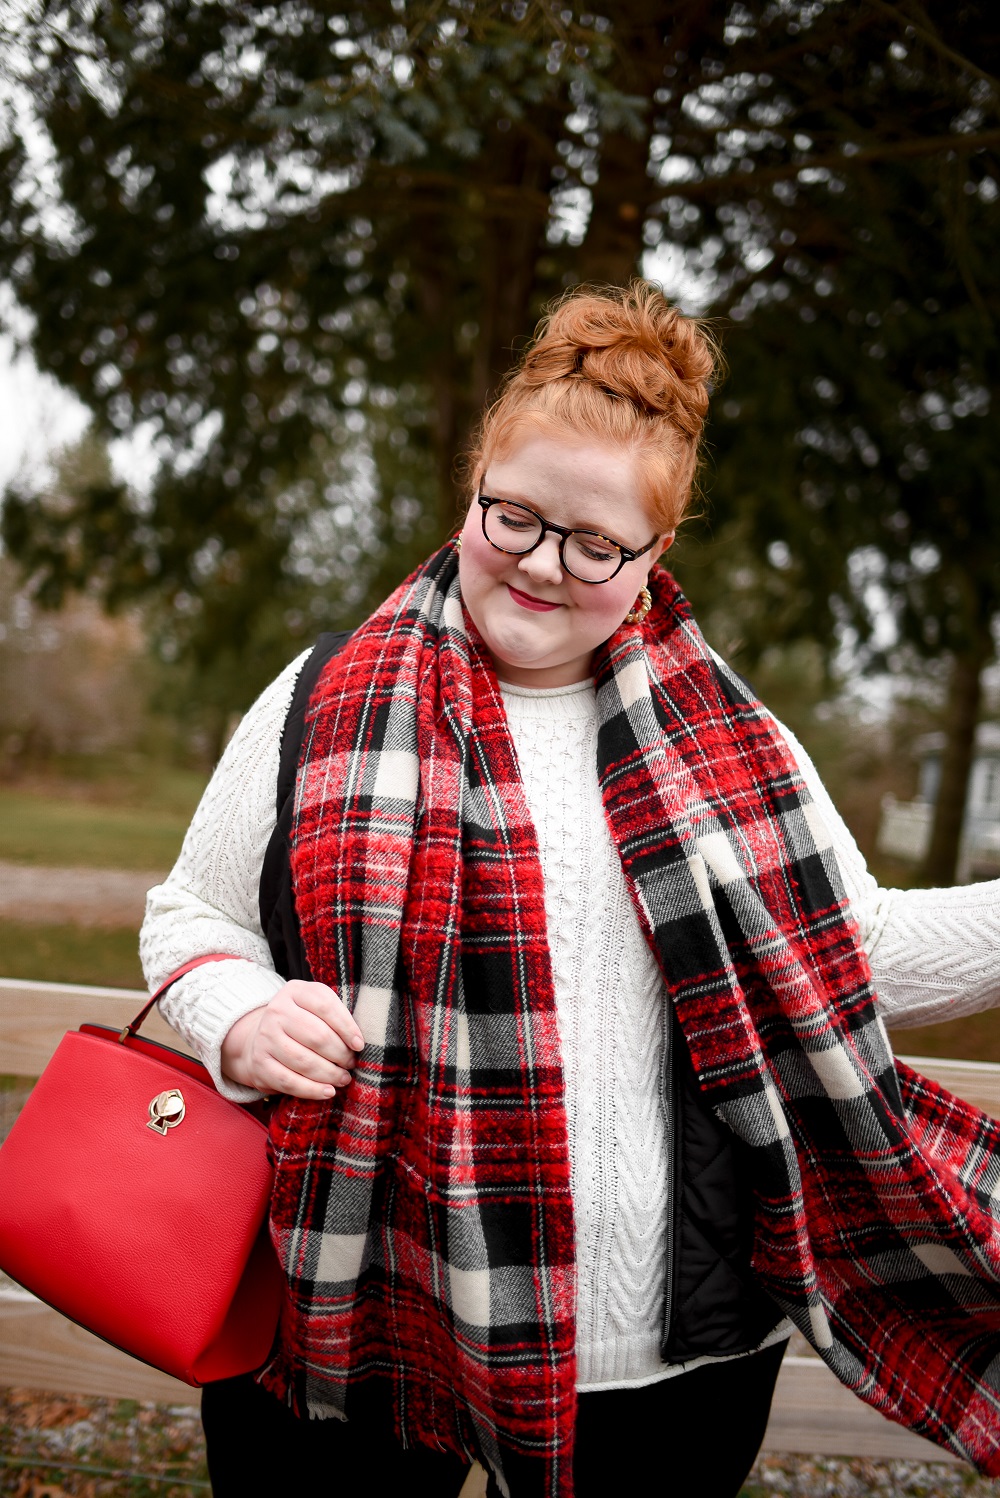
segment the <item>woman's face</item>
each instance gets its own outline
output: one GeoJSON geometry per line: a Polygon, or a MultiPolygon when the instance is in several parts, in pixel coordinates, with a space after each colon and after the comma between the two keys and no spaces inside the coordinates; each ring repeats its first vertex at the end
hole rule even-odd
{"type": "MultiPolygon", "coordinates": [[[[494,661],[500,680],[538,688],[570,685],[591,675],[594,650],[612,635],[634,604],[654,561],[673,540],[673,532],[659,535],[653,547],[607,582],[592,584],[573,578],[559,563],[559,537],[550,531],[532,552],[519,556],[497,551],[483,535],[481,506],[473,502],[463,528],[459,567],[463,600],[494,661]]],[[[638,497],[632,456],[620,449],[589,439],[563,439],[540,435],[529,438],[486,469],[483,494],[523,504],[557,525],[596,531],[636,552],[648,543],[656,530],[638,497]]]]}

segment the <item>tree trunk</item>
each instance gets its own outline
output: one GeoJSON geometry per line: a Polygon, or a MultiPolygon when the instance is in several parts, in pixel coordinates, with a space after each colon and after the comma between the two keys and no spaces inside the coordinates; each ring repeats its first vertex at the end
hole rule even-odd
{"type": "Polygon", "coordinates": [[[499,382],[516,358],[516,341],[530,335],[536,314],[535,300],[538,293],[538,261],[544,250],[552,161],[533,140],[518,141],[508,162],[506,178],[522,207],[515,213],[510,212],[511,194],[498,194],[485,205],[480,299],[481,319],[479,338],[470,373],[468,392],[468,421],[473,423],[484,404],[495,396],[499,382]]]}
{"type": "MultiPolygon", "coordinates": [[[[616,59],[608,78],[623,94],[646,101],[639,131],[624,129],[606,135],[600,147],[599,176],[592,193],[592,209],[586,235],[578,254],[578,273],[581,280],[622,285],[639,272],[644,244],[644,227],[652,206],[664,196],[664,188],[649,171],[650,143],[657,111],[656,92],[665,83],[665,67],[678,60],[684,65],[672,68],[672,74],[698,74],[697,56],[720,37],[724,15],[710,0],[683,0],[667,8],[660,0],[630,0],[615,9],[614,36],[616,59]]],[[[673,85],[676,92],[680,79],[673,76],[673,85]]]]}
{"type": "Polygon", "coordinates": [[[414,278],[422,319],[428,330],[425,376],[432,391],[431,445],[437,472],[438,505],[436,546],[454,529],[456,511],[451,472],[456,449],[458,379],[453,310],[457,300],[456,280],[452,273],[453,249],[438,220],[414,218],[415,235],[419,237],[423,253],[414,278]]]}
{"type": "Polygon", "coordinates": [[[439,527],[441,539],[453,529],[461,497],[454,479],[455,460],[465,448],[472,427],[514,357],[512,349],[516,339],[531,332],[537,263],[543,245],[550,164],[529,141],[492,141],[484,177],[491,185],[478,202],[462,201],[414,226],[420,247],[418,272],[415,279],[422,319],[430,331],[426,373],[433,392],[435,415],[431,433],[439,484],[439,527]],[[472,311],[480,326],[472,355],[460,353],[456,342],[462,291],[461,276],[454,271],[456,244],[462,240],[456,225],[474,214],[478,222],[477,271],[478,295],[472,311]]]}
{"type": "Polygon", "coordinates": [[[964,652],[955,655],[948,691],[946,735],[938,792],[934,810],[930,845],[922,870],[923,883],[933,886],[947,886],[955,882],[968,789],[974,756],[975,738],[982,696],[981,674],[994,649],[989,629],[982,629],[964,652]]]}
{"type": "Polygon", "coordinates": [[[662,194],[648,170],[655,92],[662,81],[667,56],[664,44],[665,19],[663,6],[654,0],[634,0],[619,10],[615,26],[616,58],[608,80],[625,94],[646,101],[639,130],[623,129],[607,134],[601,142],[597,181],[592,190],[592,206],[586,234],[577,256],[579,279],[586,282],[622,284],[637,274],[644,243],[644,225],[652,199],[662,194]]]}
{"type": "MultiPolygon", "coordinates": [[[[532,117],[530,130],[491,131],[485,141],[482,164],[483,193],[468,193],[414,222],[413,234],[418,270],[415,278],[421,317],[434,333],[425,370],[433,391],[435,418],[431,435],[440,485],[439,527],[442,538],[454,524],[457,496],[453,467],[484,404],[494,396],[499,382],[516,355],[515,341],[530,334],[544,285],[538,262],[546,257],[545,232],[556,142],[562,131],[562,106],[549,106],[532,117]],[[455,249],[472,220],[478,220],[478,336],[473,357],[463,357],[446,334],[455,321],[461,275],[454,266],[455,249]]],[[[697,46],[712,10],[711,0],[690,0],[671,9],[656,0],[629,0],[616,13],[614,32],[616,56],[609,78],[622,92],[647,101],[640,130],[610,132],[602,142],[588,233],[576,253],[548,255],[570,268],[575,279],[622,284],[639,271],[648,211],[664,190],[647,171],[656,91],[663,81],[665,64],[678,51],[686,58],[697,46]]]]}
{"type": "Polygon", "coordinates": [[[580,249],[579,266],[581,281],[622,285],[638,273],[644,242],[643,230],[653,182],[648,173],[650,135],[648,127],[637,137],[622,131],[606,138],[601,152],[600,177],[593,190],[592,210],[586,236],[580,249]]]}

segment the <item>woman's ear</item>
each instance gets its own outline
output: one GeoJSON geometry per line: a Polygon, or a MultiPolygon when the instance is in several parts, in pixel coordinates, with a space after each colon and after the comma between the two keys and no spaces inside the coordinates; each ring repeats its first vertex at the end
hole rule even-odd
{"type": "Polygon", "coordinates": [[[657,546],[653,547],[652,554],[653,561],[658,560],[660,556],[670,548],[675,540],[676,532],[674,529],[659,536],[657,546]]]}

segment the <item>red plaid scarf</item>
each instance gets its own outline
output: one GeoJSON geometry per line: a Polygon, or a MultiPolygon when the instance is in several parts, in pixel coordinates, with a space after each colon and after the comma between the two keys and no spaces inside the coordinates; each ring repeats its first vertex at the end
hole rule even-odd
{"type": "MultiPolygon", "coordinates": [[[[296,906],[311,970],[352,1007],[367,1040],[352,1086],[330,1106],[285,1098],[272,1123],[277,1172],[272,1223],[291,1289],[278,1351],[263,1380],[301,1414],[342,1413],[348,1384],[378,1374],[391,1381],[400,1437],[502,1464],[502,1444],[547,1459],[550,1494],[570,1494],[574,1407],[574,1242],[561,1068],[538,851],[493,666],[461,604],[454,547],[447,545],[400,587],[325,668],[310,705],[297,785],[292,860],[296,906]]],[[[754,1271],[840,1379],[868,1403],[996,1475],[1000,1465],[1000,1126],[893,1061],[827,833],[771,717],[709,652],[672,578],[654,570],[654,605],[643,627],[624,625],[600,653],[598,768],[606,810],[645,932],[660,965],[702,1088],[720,1116],[750,1148],[756,1204],[754,1271]]]]}

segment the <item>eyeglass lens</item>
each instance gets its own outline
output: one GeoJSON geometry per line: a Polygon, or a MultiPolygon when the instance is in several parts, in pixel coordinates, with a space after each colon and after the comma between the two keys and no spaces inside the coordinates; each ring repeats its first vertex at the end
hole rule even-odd
{"type": "MultiPolygon", "coordinates": [[[[536,515],[522,506],[504,501],[495,501],[485,511],[484,529],[488,540],[499,549],[515,555],[527,552],[537,543],[542,533],[542,523],[536,515]]],[[[617,546],[593,534],[585,532],[573,532],[563,539],[562,564],[572,575],[583,581],[604,581],[614,575],[621,563],[621,554],[617,546]]]]}

